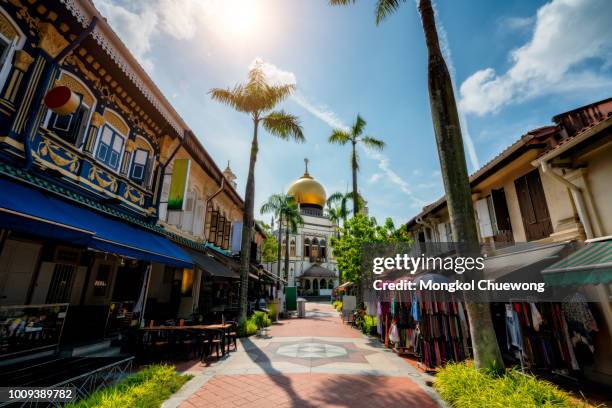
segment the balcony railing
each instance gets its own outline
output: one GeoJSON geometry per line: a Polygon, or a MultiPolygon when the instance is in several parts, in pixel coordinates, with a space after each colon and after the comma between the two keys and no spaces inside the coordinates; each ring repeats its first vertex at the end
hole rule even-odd
{"type": "Polygon", "coordinates": [[[155,211],[152,192],[132,181],[127,177],[114,172],[97,162],[95,158],[80,151],[53,133],[45,129],[41,129],[34,136],[31,144],[32,154],[41,169],[54,171],[78,184],[86,190],[107,196],[110,200],[114,201],[144,216],[154,214],[155,211]]]}

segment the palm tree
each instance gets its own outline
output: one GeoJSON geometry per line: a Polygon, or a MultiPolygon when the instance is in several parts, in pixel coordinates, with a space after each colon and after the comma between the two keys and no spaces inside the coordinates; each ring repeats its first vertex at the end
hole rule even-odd
{"type": "Polygon", "coordinates": [[[264,71],[262,61],[257,61],[249,71],[247,84],[239,84],[230,89],[214,88],[209,91],[212,98],[233,108],[237,111],[248,114],[253,122],[253,133],[251,145],[249,167],[246,188],[241,243],[240,266],[241,283],[239,320],[246,320],[248,303],[248,284],[250,257],[249,249],[253,231],[254,211],[255,167],[258,150],[258,132],[260,124],[271,134],[283,140],[293,140],[302,143],[305,139],[298,118],[281,110],[274,111],[273,109],[296,89],[294,84],[280,85],[272,85],[268,83],[264,71]]]}
{"type": "Polygon", "coordinates": [[[351,161],[353,192],[352,190],[353,204],[353,214],[355,215],[359,213],[360,203],[357,185],[357,173],[359,168],[358,159],[358,155],[356,149],[357,144],[360,143],[367,147],[382,150],[386,146],[384,142],[363,134],[366,122],[358,113],[355,123],[348,131],[341,129],[334,129],[332,134],[328,140],[331,143],[344,145],[350,142],[352,146],[351,161]]]}
{"type": "Polygon", "coordinates": [[[263,204],[260,210],[260,214],[273,213],[277,217],[278,221],[278,235],[277,264],[277,277],[280,278],[281,276],[280,268],[281,260],[282,224],[283,214],[283,210],[288,204],[288,196],[284,194],[274,194],[269,197],[267,202],[263,204]]]}
{"type": "MultiPolygon", "coordinates": [[[[418,8],[421,16],[428,54],[428,85],[433,125],[452,228],[453,241],[473,247],[478,246],[478,238],[459,119],[451,78],[440,48],[436,27],[434,11],[430,0],[419,0],[418,8]]],[[[467,303],[466,308],[469,316],[475,366],[479,367],[497,369],[503,368],[503,362],[492,323],[489,305],[482,303],[467,303]]],[[[378,24],[398,9],[405,0],[378,0],[376,4],[376,23],[378,24]]],[[[356,0],[329,0],[331,5],[345,5],[355,3],[356,0]]]]}
{"type": "MultiPolygon", "coordinates": [[[[348,208],[348,201],[353,199],[352,193],[347,193],[335,192],[329,196],[327,200],[328,212],[332,209],[335,209],[337,213],[337,217],[343,221],[343,226],[351,211],[348,208]],[[332,206],[336,205],[336,207],[332,206]]],[[[339,227],[339,221],[338,224],[339,227]]]]}

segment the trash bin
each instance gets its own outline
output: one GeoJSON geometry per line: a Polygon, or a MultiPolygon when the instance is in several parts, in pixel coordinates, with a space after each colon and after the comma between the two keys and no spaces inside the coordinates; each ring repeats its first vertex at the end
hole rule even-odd
{"type": "Polygon", "coordinates": [[[302,298],[298,298],[297,301],[298,317],[300,318],[304,318],[306,313],[305,310],[306,299],[302,298]]]}

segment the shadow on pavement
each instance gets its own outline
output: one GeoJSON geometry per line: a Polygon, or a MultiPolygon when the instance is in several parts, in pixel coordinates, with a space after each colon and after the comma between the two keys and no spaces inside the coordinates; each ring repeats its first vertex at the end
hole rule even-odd
{"type": "Polygon", "coordinates": [[[306,408],[315,407],[318,405],[313,405],[301,398],[296,392],[292,386],[292,380],[281,372],[272,366],[272,362],[266,354],[259,348],[247,337],[241,340],[246,353],[253,362],[265,370],[266,375],[276,383],[280,387],[284,390],[291,399],[294,407],[302,407],[306,408]]]}

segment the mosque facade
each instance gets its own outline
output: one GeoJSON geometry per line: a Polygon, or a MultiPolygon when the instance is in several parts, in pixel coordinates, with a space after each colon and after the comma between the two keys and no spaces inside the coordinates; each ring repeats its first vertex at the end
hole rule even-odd
{"type": "MultiPolygon", "coordinates": [[[[299,226],[296,233],[290,232],[288,241],[286,241],[285,232],[286,224],[281,226],[282,232],[280,269],[282,276],[286,278],[289,286],[297,287],[298,294],[302,296],[323,296],[330,295],[332,290],[339,285],[339,273],[330,243],[331,239],[337,232],[335,226],[326,214],[324,210],[327,198],[324,186],[308,173],[308,160],[305,159],[305,173],[290,185],[287,194],[293,196],[298,204],[303,221],[303,225],[299,226]],[[284,270],[284,261],[285,247],[288,243],[289,247],[289,271],[284,270]]],[[[268,265],[270,271],[276,274],[278,266],[277,261],[268,265]]],[[[278,224],[273,234],[278,237],[278,224]]]]}

